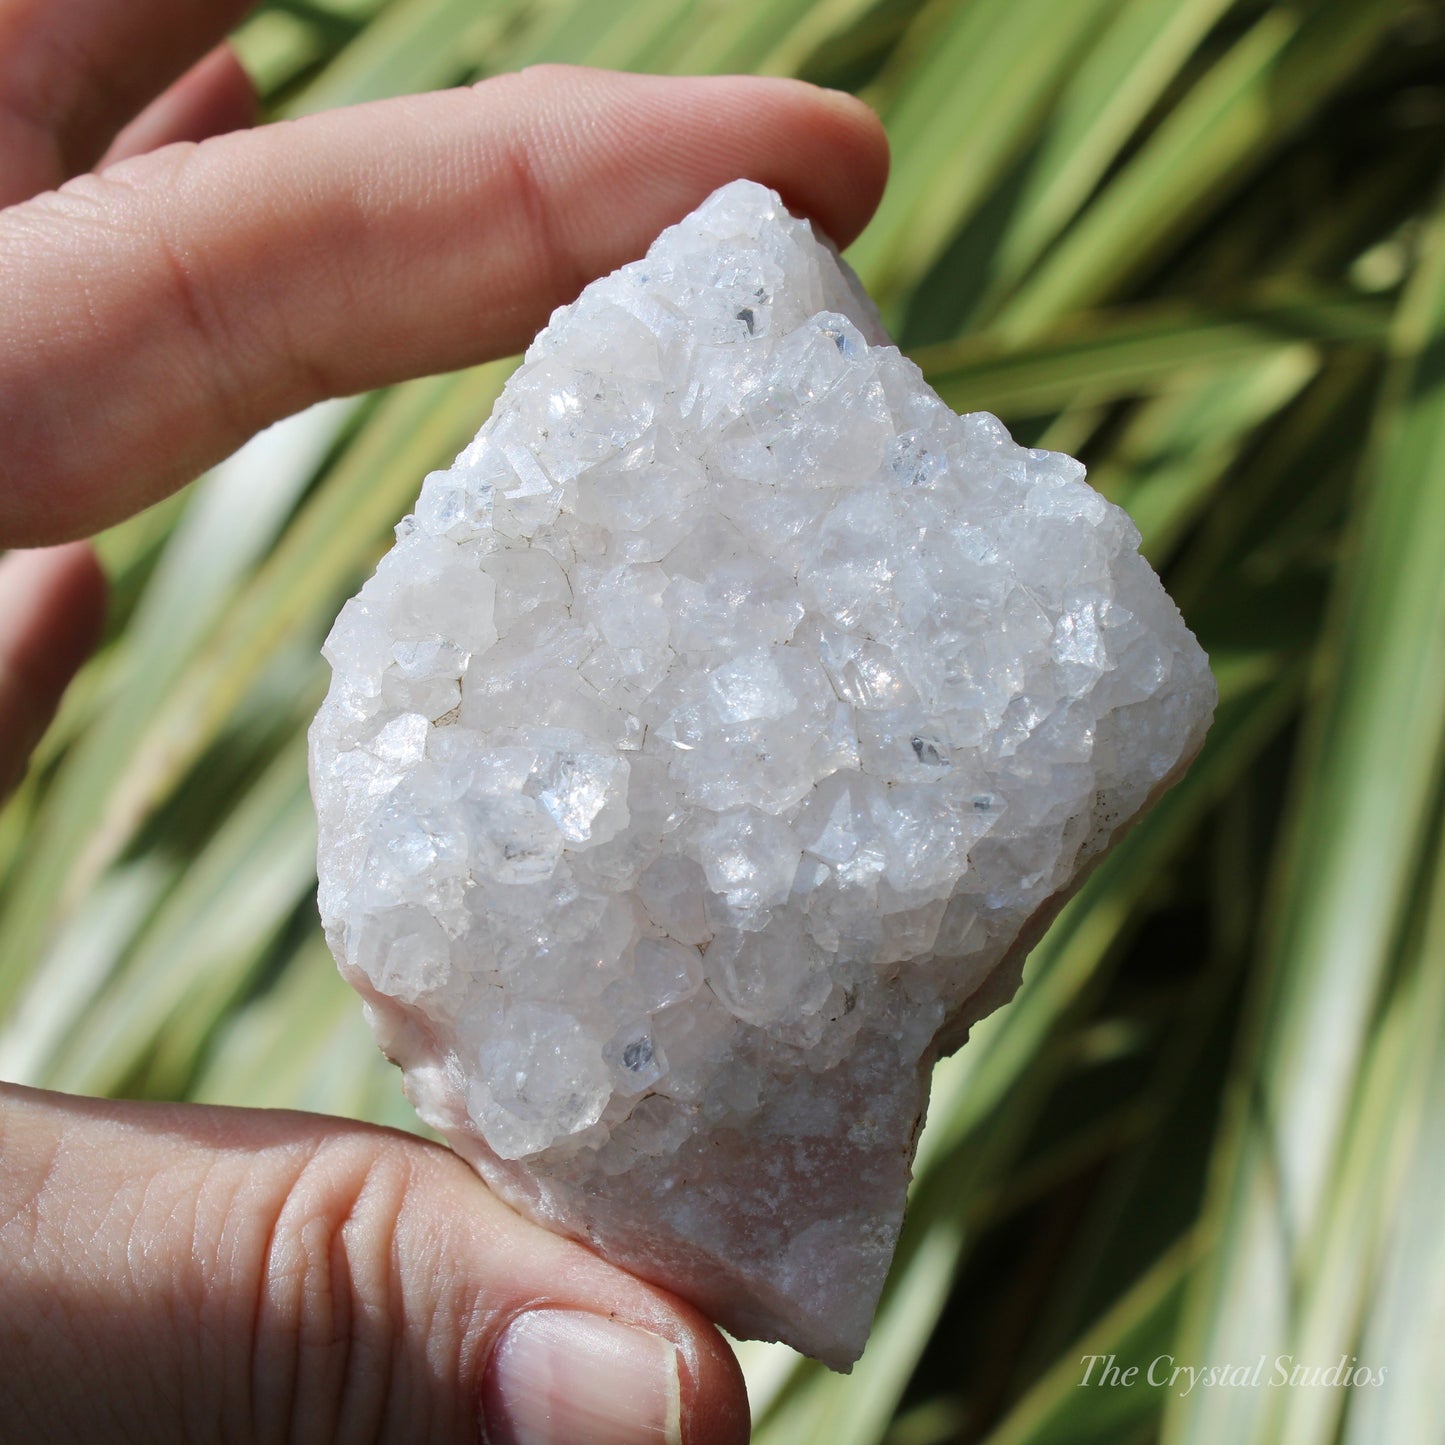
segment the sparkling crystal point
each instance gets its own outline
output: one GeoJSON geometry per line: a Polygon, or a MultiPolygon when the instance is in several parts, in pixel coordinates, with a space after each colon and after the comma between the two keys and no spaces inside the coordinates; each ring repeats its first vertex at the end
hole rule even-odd
{"type": "Polygon", "coordinates": [[[329,941],[419,1111],[516,1208],[687,1297],[740,1337],[780,1338],[842,1369],[861,1352],[894,1247],[932,1061],[1016,988],[1023,955],[1089,865],[1196,753],[1216,700],[1205,657],[1138,550],[1138,532],[1066,456],[1018,447],[993,416],[953,414],[888,339],[850,270],[766,188],[740,180],[718,191],[648,251],[553,314],[475,440],[448,470],[427,476],[412,520],[327,640],[335,680],[311,733],[313,787],[320,819],[320,906],[329,941]]]}

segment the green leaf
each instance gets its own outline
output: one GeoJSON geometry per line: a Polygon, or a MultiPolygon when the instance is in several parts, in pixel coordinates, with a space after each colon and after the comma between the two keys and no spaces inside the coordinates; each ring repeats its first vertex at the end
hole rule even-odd
{"type": "Polygon", "coordinates": [[[1344,73],[1375,45],[1403,8],[1403,0],[1326,0],[1312,7],[1270,6],[1228,52],[1205,73],[1093,203],[1039,269],[999,310],[994,324],[1004,334],[1018,340],[1128,284],[1199,216],[1265,161],[1331,92],[1344,73]]]}
{"type": "Polygon", "coordinates": [[[992,287],[980,306],[984,312],[1010,292],[1047,246],[1065,228],[1124,150],[1127,141],[1193,56],[1199,41],[1230,7],[1230,0],[1131,0],[1119,6],[1096,44],[1086,52],[1052,110],[1049,127],[1026,177],[1022,193],[998,246],[992,287]]]}
{"type": "Polygon", "coordinates": [[[456,84],[480,65],[486,52],[529,7],[523,0],[399,0],[383,8],[375,19],[285,109],[292,116],[456,84]]]}
{"type": "Polygon", "coordinates": [[[1440,1200],[1445,1197],[1445,1020],[1440,1014],[1441,959],[1445,957],[1445,868],[1442,864],[1421,907],[1424,918],[1415,958],[1419,1008],[1403,1069],[1415,1071],[1423,1092],[1416,1114],[1406,1110],[1389,1122],[1400,1145],[1392,1177],[1382,1256],[1368,1281],[1358,1342],[1358,1361],[1376,1375],[1384,1374],[1383,1383],[1353,1390],[1345,1423],[1344,1445],[1371,1445],[1377,1441],[1427,1441],[1438,1428],[1441,1342],[1445,1337],[1445,1235],[1440,1228],[1440,1200]]]}
{"type": "Polygon", "coordinates": [[[925,275],[957,229],[988,193],[988,188],[1034,138],[1057,83],[1108,8],[1104,0],[1077,0],[1063,7],[1052,0],[977,0],[965,6],[937,0],[917,18],[877,85],[877,93],[896,161],[881,211],[850,252],[850,258],[888,317],[896,313],[901,293],[925,275]]]}
{"type": "MultiPolygon", "coordinates": [[[[315,824],[306,781],[304,733],[297,733],[196,857],[189,860],[156,915],[138,935],[124,964],[96,989],[66,992],[76,1003],[64,1033],[49,1043],[45,1070],[28,1082],[84,1093],[134,1092],[137,1063],[161,1052],[168,1062],[163,1069],[150,1061],[148,1072],[166,1082],[145,1088],[164,1097],[186,1087],[200,1041],[206,1039],[230,1004],[240,998],[271,943],[315,888],[315,824]]],[[[71,968],[64,950],[53,953],[34,988],[50,994],[63,985],[71,968]]]]}
{"type": "Polygon", "coordinates": [[[188,666],[196,666],[216,628],[234,607],[253,568],[270,547],[356,407],[353,402],[328,403],[260,435],[192,491],[113,658],[107,660],[109,703],[100,722],[86,730],[60,766],[16,877],[0,902],[0,931],[7,948],[0,960],[0,1010],[73,908],[123,847],[155,799],[145,763],[143,738],[167,727],[171,691],[188,666]]]}
{"type": "MultiPolygon", "coordinates": [[[[1191,1291],[1188,1350],[1197,1359],[1245,1358],[1288,1350],[1300,1340],[1301,1292],[1324,1248],[1352,1098],[1364,1086],[1373,1024],[1411,905],[1420,855],[1432,826],[1445,750],[1445,392],[1440,361],[1445,345],[1445,217],[1438,210],[1423,241],[1421,264],[1401,303],[1392,347],[1396,360],[1380,408],[1378,439],[1361,484],[1355,547],[1320,659],[1325,685],[1299,774],[1288,851],[1263,970],[1259,1014],[1218,1147],[1212,1228],[1218,1232],[1219,1249],[1191,1291]]],[[[1171,1406],[1166,1441],[1272,1440],[1267,1418],[1249,1396],[1215,1391],[1171,1406]]]]}
{"type": "Polygon", "coordinates": [[[1163,1390],[1149,1379],[1150,1366],[1165,1356],[1183,1298],[1184,1286],[1198,1243],[1187,1237],[1163,1255],[1155,1266],[1075,1343],[985,1438],[985,1445],[1112,1445],[1149,1438],[1161,1410],[1163,1390]],[[1134,1370],[1130,1383],[1105,1383],[1105,1369],[1134,1370]]]}
{"type": "Polygon", "coordinates": [[[957,409],[1034,415],[1069,405],[1092,405],[1161,392],[1183,375],[1275,359],[1304,342],[1325,346],[1383,346],[1389,312],[1375,300],[1343,297],[1318,297],[1207,307],[1171,303],[1146,305],[1079,317],[1029,345],[1015,346],[993,333],[917,351],[915,357],[940,395],[957,409]]]}

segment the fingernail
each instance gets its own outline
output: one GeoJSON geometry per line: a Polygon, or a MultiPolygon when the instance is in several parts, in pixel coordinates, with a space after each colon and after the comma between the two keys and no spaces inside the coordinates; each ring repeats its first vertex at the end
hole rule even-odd
{"type": "Polygon", "coordinates": [[[663,1337],[604,1317],[580,1311],[538,1310],[521,1314],[506,1328],[489,1361],[483,1387],[483,1436],[488,1445],[666,1445],[681,1445],[680,1369],[677,1348],[663,1337]]]}
{"type": "Polygon", "coordinates": [[[835,103],[856,111],[857,109],[872,110],[871,106],[856,94],[850,91],[837,88],[820,86],[818,89],[822,95],[835,103]]]}

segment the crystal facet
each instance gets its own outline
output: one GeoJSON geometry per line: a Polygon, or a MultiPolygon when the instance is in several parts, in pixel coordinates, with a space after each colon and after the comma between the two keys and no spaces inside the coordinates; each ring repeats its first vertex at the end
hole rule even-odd
{"type": "Polygon", "coordinates": [[[839,1368],[861,1352],[896,1238],[932,1061],[1016,988],[1023,954],[1091,863],[1195,754],[1216,700],[1205,657],[1145,561],[1129,518],[1090,489],[1072,458],[1017,446],[992,415],[954,415],[894,346],[837,253],[760,186],[739,180],[659,237],[646,257],[591,285],[539,335],[477,438],[447,471],[432,474],[376,574],[342,611],[325,648],[335,679],[312,731],[312,780],[320,818],[320,907],[330,943],[419,1110],[517,1208],[692,1300],[738,1335],[783,1339],[839,1368]]]}

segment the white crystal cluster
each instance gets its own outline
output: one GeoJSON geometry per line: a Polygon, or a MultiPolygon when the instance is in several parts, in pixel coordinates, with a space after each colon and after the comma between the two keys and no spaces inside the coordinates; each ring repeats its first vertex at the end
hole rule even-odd
{"type": "Polygon", "coordinates": [[[860,1351],[897,1231],[936,1042],[1012,991],[1020,950],[1086,866],[1199,748],[1216,696],[1205,658],[1145,561],[1129,518],[1090,489],[1072,458],[1017,446],[992,415],[954,415],[885,336],[850,272],[770,191],[741,180],[717,192],[634,263],[591,285],[539,335],[482,431],[448,471],[431,474],[375,575],[343,610],[325,648],[335,680],[313,730],[313,783],[321,824],[321,910],[333,947],[422,1111],[518,1206],[693,1298],[737,1332],[784,1338],[841,1366],[860,1351]]]}

